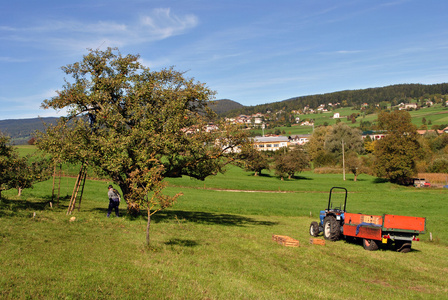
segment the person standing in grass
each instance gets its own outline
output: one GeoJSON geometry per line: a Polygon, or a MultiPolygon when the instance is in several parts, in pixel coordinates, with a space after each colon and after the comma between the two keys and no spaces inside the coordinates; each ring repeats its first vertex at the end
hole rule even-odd
{"type": "Polygon", "coordinates": [[[114,189],[112,185],[109,185],[108,189],[108,193],[109,203],[107,217],[110,217],[110,215],[113,209],[115,209],[116,218],[117,217],[119,217],[119,206],[121,197],[120,196],[119,192],[115,189],[114,189]]]}

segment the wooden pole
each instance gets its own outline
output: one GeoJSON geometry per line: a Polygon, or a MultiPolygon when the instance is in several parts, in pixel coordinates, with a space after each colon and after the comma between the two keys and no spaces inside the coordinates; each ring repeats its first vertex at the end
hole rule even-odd
{"type": "Polygon", "coordinates": [[[60,164],[59,167],[59,177],[58,188],[57,203],[57,207],[59,207],[60,191],[61,185],[62,169],[62,164],[60,164]]]}
{"type": "Polygon", "coordinates": [[[56,163],[55,161],[54,168],[53,176],[52,189],[52,193],[51,202],[53,202],[54,198],[55,181],[56,173],[56,163]]]}
{"type": "Polygon", "coordinates": [[[345,157],[344,144],[344,140],[342,140],[342,148],[343,164],[343,178],[344,182],[346,180],[345,171],[345,157]]]}

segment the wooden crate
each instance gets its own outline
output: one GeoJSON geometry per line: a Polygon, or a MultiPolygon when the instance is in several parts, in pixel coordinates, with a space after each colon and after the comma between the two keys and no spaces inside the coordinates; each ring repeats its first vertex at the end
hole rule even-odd
{"type": "Polygon", "coordinates": [[[272,240],[276,241],[278,244],[289,247],[299,247],[299,241],[292,238],[288,236],[278,235],[273,235],[272,238],[272,240]]]}
{"type": "Polygon", "coordinates": [[[310,244],[321,245],[325,245],[325,240],[322,239],[310,238],[310,244]]]}

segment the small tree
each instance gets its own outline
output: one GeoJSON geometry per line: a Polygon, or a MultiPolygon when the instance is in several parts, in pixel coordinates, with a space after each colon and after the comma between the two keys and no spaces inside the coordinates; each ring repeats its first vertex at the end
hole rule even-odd
{"type": "Polygon", "coordinates": [[[405,111],[401,111],[397,110],[390,113],[382,112],[378,117],[378,125],[379,129],[388,131],[386,135],[383,139],[379,140],[375,143],[375,148],[374,152],[375,156],[374,168],[377,176],[387,178],[392,182],[405,183],[409,177],[412,177],[416,172],[416,160],[423,155],[420,145],[418,141],[418,136],[415,125],[412,124],[410,114],[405,111]]]}
{"type": "Polygon", "coordinates": [[[310,138],[308,143],[305,144],[305,146],[306,150],[309,155],[311,160],[314,161],[318,156],[322,156],[322,150],[324,150],[325,146],[325,141],[327,134],[331,128],[332,127],[317,127],[312,134],[310,138]]]}
{"type": "Polygon", "coordinates": [[[8,184],[10,188],[15,188],[18,192],[18,196],[21,196],[23,189],[32,187],[34,183],[46,180],[50,177],[49,161],[44,158],[34,158],[32,162],[30,156],[20,157],[22,158],[16,157],[14,160],[14,164],[13,169],[14,171],[11,175],[10,180],[8,184]]]}
{"type": "Polygon", "coordinates": [[[337,158],[342,158],[342,143],[344,143],[344,148],[347,153],[350,152],[362,153],[364,151],[361,131],[359,129],[350,127],[344,123],[340,123],[333,126],[326,136],[325,141],[325,149],[331,153],[337,158]]]}
{"type": "Polygon", "coordinates": [[[0,131],[0,200],[1,198],[1,191],[9,189],[9,184],[11,180],[14,173],[13,168],[14,170],[14,159],[18,158],[17,154],[9,143],[9,137],[5,136],[0,131]]]}
{"type": "Polygon", "coordinates": [[[242,147],[235,164],[243,168],[247,171],[253,171],[255,177],[261,174],[262,170],[269,170],[270,168],[269,161],[264,152],[256,150],[252,143],[248,143],[242,147]]]}
{"type": "Polygon", "coordinates": [[[356,153],[352,152],[347,155],[347,158],[345,164],[348,171],[354,174],[354,180],[356,183],[358,175],[366,172],[367,168],[363,165],[363,161],[356,153]]]}
{"type": "Polygon", "coordinates": [[[281,177],[281,181],[287,175],[289,180],[296,174],[294,173],[300,172],[309,167],[309,160],[308,155],[304,152],[302,148],[293,148],[295,149],[289,150],[285,153],[277,155],[275,159],[275,166],[276,174],[281,177]]]}

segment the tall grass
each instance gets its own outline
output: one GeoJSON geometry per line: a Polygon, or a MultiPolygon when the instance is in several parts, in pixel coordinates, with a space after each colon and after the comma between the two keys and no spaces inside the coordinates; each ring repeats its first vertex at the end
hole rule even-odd
{"type": "MultiPolygon", "coordinates": [[[[446,190],[405,188],[382,182],[366,175],[360,176],[360,181],[342,180],[342,176],[333,174],[320,175],[304,172],[298,179],[282,181],[269,175],[256,177],[237,168],[230,168],[228,173],[215,176],[202,182],[185,178],[170,179],[167,193],[184,192],[174,207],[154,215],[151,230],[151,247],[145,247],[145,217],[106,218],[108,182],[88,180],[79,212],[75,210],[73,215],[66,216],[68,197],[62,197],[58,208],[51,201],[51,180],[37,184],[34,189],[25,189],[22,198],[17,198],[14,191],[4,192],[0,205],[0,262],[2,269],[0,280],[0,297],[14,299],[42,298],[93,299],[113,298],[186,299],[318,299],[417,298],[443,299],[448,292],[448,279],[443,275],[448,269],[448,236],[445,200],[447,195],[446,190]],[[349,191],[348,210],[375,214],[392,213],[427,217],[427,228],[433,235],[433,241],[429,241],[429,234],[423,235],[424,240],[413,244],[413,251],[403,254],[385,249],[374,252],[364,251],[361,245],[339,241],[321,246],[309,244],[308,226],[328,202],[328,191],[331,186],[345,186],[349,191]],[[300,240],[300,248],[284,247],[272,241],[272,234],[287,235],[300,240]]],[[[68,182],[65,194],[71,194],[74,178],[62,178],[68,182]]],[[[121,204],[121,213],[125,216],[125,205],[121,204]]]]}

